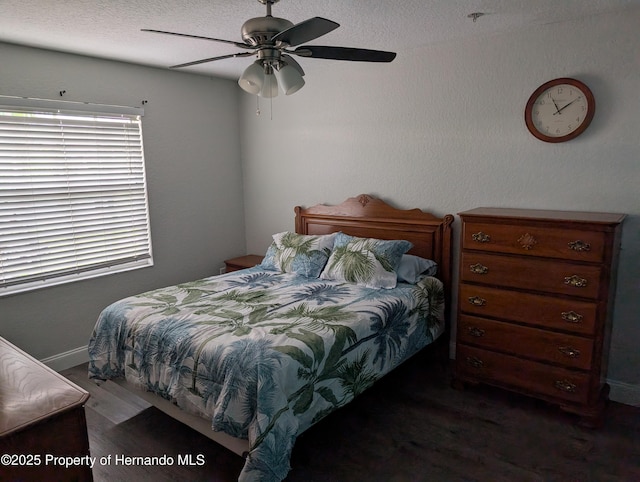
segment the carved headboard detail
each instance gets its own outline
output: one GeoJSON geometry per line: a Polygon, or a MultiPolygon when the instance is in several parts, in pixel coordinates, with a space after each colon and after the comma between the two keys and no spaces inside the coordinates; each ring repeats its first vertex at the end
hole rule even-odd
{"type": "Polygon", "coordinates": [[[301,234],[325,234],[340,231],[353,236],[383,239],[404,239],[410,241],[414,246],[408,253],[437,261],[439,267],[437,277],[444,283],[447,305],[450,309],[451,284],[452,224],[455,216],[448,214],[441,218],[419,209],[402,210],[393,207],[381,200],[366,194],[350,198],[338,205],[318,205],[307,208],[295,206],[295,231],[301,234]]]}

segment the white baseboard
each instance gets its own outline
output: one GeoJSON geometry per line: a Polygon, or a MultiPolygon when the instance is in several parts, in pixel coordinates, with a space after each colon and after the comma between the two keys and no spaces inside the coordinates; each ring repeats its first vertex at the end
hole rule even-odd
{"type": "Polygon", "coordinates": [[[75,349],[39,360],[44,364],[54,370],[59,372],[89,361],[89,357],[87,349],[87,346],[82,346],[75,349]]]}
{"type": "Polygon", "coordinates": [[[637,407],[640,407],[640,386],[608,379],[607,381],[610,386],[610,394],[609,398],[613,401],[637,407]]]}

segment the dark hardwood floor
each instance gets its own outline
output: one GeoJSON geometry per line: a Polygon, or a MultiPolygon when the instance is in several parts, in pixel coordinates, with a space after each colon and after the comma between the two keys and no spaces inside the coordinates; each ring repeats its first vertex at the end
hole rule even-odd
{"type": "MultiPolygon", "coordinates": [[[[574,417],[544,403],[522,396],[481,386],[460,391],[450,387],[450,374],[437,362],[420,354],[396,370],[348,406],[331,415],[298,438],[291,461],[292,469],[286,481],[358,482],[367,481],[640,481],[640,408],[610,402],[602,430],[581,428],[574,417]]],[[[194,464],[202,460],[204,465],[152,467],[95,464],[93,471],[95,481],[235,481],[244,461],[200,434],[173,420],[134,395],[109,382],[98,387],[87,379],[86,364],[62,372],[70,379],[92,393],[86,408],[91,452],[93,457],[140,456],[192,456],[194,464]]]]}

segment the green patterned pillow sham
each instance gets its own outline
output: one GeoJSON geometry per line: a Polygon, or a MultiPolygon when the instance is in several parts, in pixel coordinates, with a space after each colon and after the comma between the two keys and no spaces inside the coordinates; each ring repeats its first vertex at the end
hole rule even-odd
{"type": "Polygon", "coordinates": [[[394,288],[397,283],[397,277],[396,270],[403,254],[407,252],[413,245],[407,240],[382,240],[370,238],[362,238],[350,236],[340,232],[335,239],[332,253],[319,278],[350,282],[372,288],[394,288]]]}
{"type": "Polygon", "coordinates": [[[261,268],[273,269],[283,272],[294,273],[311,278],[318,278],[328,259],[337,233],[326,235],[304,235],[291,232],[282,232],[273,235],[273,241],[266,253],[261,268]]]}

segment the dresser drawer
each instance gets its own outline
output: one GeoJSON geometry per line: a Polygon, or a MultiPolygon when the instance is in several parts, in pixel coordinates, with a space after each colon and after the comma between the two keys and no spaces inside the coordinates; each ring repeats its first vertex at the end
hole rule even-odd
{"type": "Polygon", "coordinates": [[[471,344],[524,357],[557,364],[571,368],[577,368],[587,370],[591,368],[593,349],[593,339],[563,334],[471,316],[462,315],[458,322],[458,340],[463,343],[471,344]]]}
{"type": "Polygon", "coordinates": [[[466,376],[472,379],[520,390],[530,393],[535,393],[558,399],[581,403],[589,403],[589,374],[561,368],[538,362],[523,359],[461,344],[458,344],[456,354],[456,372],[462,379],[466,376]]]}
{"type": "Polygon", "coordinates": [[[496,255],[483,253],[463,252],[461,258],[461,280],[498,286],[526,289],[597,299],[603,267],[596,265],[584,265],[521,257],[496,255]]]}
{"type": "Polygon", "coordinates": [[[604,249],[606,241],[605,232],[572,230],[561,228],[513,225],[472,222],[465,222],[463,230],[463,249],[467,249],[545,257],[593,262],[601,262],[604,257],[604,249]]]}
{"type": "Polygon", "coordinates": [[[459,302],[461,311],[465,313],[518,322],[561,330],[584,335],[594,335],[596,324],[598,306],[596,302],[584,301],[571,298],[560,298],[547,295],[540,295],[470,284],[462,283],[459,290],[459,302]]]}

